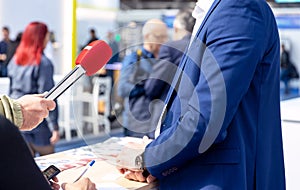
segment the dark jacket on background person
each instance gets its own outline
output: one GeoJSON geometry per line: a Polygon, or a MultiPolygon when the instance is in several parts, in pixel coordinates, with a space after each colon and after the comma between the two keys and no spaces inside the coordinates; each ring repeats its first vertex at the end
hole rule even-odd
{"type": "Polygon", "coordinates": [[[157,63],[154,64],[152,73],[150,74],[149,78],[145,83],[145,92],[147,96],[151,99],[158,99],[165,100],[166,96],[175,74],[178,66],[184,53],[186,48],[190,41],[191,36],[190,34],[183,37],[182,39],[174,41],[170,41],[164,44],[160,48],[160,50],[157,63]]]}
{"type": "MultiPolygon", "coordinates": [[[[0,77],[5,77],[6,75],[7,70],[6,65],[6,60],[0,60],[0,77]]],[[[1,41],[0,42],[0,54],[5,54],[7,58],[7,56],[8,44],[3,40],[1,41]]]]}
{"type": "Polygon", "coordinates": [[[144,90],[144,84],[146,80],[149,76],[152,71],[154,60],[154,55],[143,48],[125,57],[122,63],[122,67],[118,87],[118,95],[124,98],[124,103],[123,124],[126,130],[125,135],[133,136],[138,137],[142,137],[146,135],[153,137],[154,129],[150,129],[148,123],[150,116],[148,109],[147,103],[145,103],[146,98],[144,90]],[[138,55],[140,51],[141,55],[138,55]]]}

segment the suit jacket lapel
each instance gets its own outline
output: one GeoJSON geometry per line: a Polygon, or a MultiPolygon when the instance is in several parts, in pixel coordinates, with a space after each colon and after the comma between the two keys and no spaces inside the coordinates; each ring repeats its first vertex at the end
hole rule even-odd
{"type": "MultiPolygon", "coordinates": [[[[188,56],[189,48],[187,48],[184,55],[182,60],[178,67],[178,69],[175,75],[172,83],[172,87],[174,87],[174,88],[170,89],[167,96],[165,100],[165,104],[167,105],[168,104],[171,97],[174,92],[176,86],[178,85],[180,79],[181,73],[182,73],[188,58],[188,56]]],[[[195,37],[192,36],[193,40],[191,46],[193,46],[193,43],[197,43],[195,41],[199,35],[208,18],[214,10],[221,0],[215,0],[210,8],[198,30],[195,37]]]]}

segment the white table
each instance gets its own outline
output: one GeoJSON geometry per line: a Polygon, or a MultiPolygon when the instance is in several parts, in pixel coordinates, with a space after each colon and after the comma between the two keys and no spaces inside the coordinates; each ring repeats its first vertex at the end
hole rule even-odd
{"type": "MultiPolygon", "coordinates": [[[[43,170],[52,164],[59,168],[62,172],[57,175],[57,177],[61,183],[66,182],[73,183],[76,178],[80,175],[87,165],[91,160],[95,160],[95,164],[84,174],[84,177],[89,177],[97,185],[97,189],[102,190],[110,190],[115,189],[119,190],[132,189],[145,190],[156,189],[157,184],[155,182],[150,184],[138,182],[126,179],[117,169],[113,163],[115,163],[114,158],[116,153],[119,152],[120,146],[115,147],[116,144],[111,144],[112,146],[110,149],[116,148],[109,153],[107,147],[109,144],[98,143],[66,151],[35,158],[36,162],[41,170],[43,170]],[[107,153],[107,155],[103,155],[102,153],[107,153]]],[[[111,138],[104,142],[112,142],[108,140],[119,139],[120,138],[111,138]]],[[[114,142],[117,140],[113,140],[114,142]]]]}

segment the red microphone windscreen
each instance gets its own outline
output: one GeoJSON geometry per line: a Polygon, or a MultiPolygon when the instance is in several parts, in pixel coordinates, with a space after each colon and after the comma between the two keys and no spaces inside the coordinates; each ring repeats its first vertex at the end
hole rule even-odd
{"type": "Polygon", "coordinates": [[[96,40],[87,45],[80,53],[75,61],[76,65],[81,65],[84,69],[86,71],[86,75],[90,76],[94,74],[98,71],[108,62],[112,55],[112,51],[109,45],[105,42],[101,40],[96,40]]]}

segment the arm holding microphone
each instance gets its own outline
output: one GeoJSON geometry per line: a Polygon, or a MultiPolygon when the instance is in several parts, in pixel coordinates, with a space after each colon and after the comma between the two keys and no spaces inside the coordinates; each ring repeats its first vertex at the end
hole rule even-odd
{"type": "Polygon", "coordinates": [[[25,95],[16,100],[12,99],[5,95],[0,95],[0,114],[8,119],[17,126],[18,126],[20,130],[31,130],[37,126],[41,121],[48,116],[49,112],[54,109],[56,105],[54,101],[43,98],[44,94],[32,94],[30,95],[25,95]]]}
{"type": "Polygon", "coordinates": [[[32,130],[49,115],[49,111],[53,110],[57,106],[54,100],[58,97],[73,84],[84,74],[91,76],[103,67],[108,61],[112,55],[112,51],[110,47],[104,41],[98,40],[86,46],[76,59],[77,66],[56,85],[49,92],[42,94],[25,95],[16,100],[12,99],[5,95],[0,95],[0,114],[8,119],[22,130],[32,130]]]}

